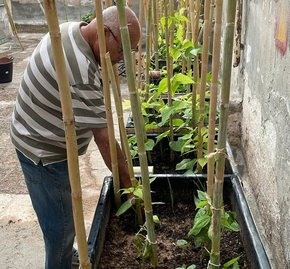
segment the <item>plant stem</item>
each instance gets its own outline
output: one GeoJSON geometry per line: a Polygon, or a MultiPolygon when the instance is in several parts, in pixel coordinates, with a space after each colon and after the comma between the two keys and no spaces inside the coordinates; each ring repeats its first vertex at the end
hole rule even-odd
{"type": "Polygon", "coordinates": [[[102,70],[102,74],[103,90],[106,109],[106,115],[108,128],[110,148],[111,164],[112,168],[114,191],[115,203],[117,208],[119,208],[121,204],[121,200],[119,191],[120,187],[119,173],[118,164],[115,135],[114,132],[114,126],[112,114],[111,101],[109,81],[108,75],[108,71],[105,59],[106,49],[104,27],[102,11],[102,5],[101,1],[95,0],[95,4],[97,16],[96,15],[97,25],[97,30],[99,43],[101,64],[102,70]]]}
{"type": "Polygon", "coordinates": [[[223,188],[224,176],[225,162],[226,134],[229,104],[231,77],[232,64],[233,44],[235,24],[236,4],[236,0],[228,1],[227,10],[226,26],[225,33],[223,53],[222,85],[221,92],[221,108],[219,128],[217,151],[216,176],[213,199],[213,206],[212,213],[213,211],[212,222],[213,231],[212,242],[212,247],[210,257],[209,269],[219,268],[220,264],[220,250],[221,228],[221,212],[223,204],[223,188]]]}
{"type": "Polygon", "coordinates": [[[126,17],[125,10],[124,0],[117,0],[116,2],[118,10],[121,35],[124,53],[126,71],[130,96],[131,106],[136,133],[138,149],[138,152],[140,163],[142,179],[144,207],[146,220],[146,224],[148,236],[148,241],[152,249],[151,262],[153,266],[157,266],[157,249],[155,232],[154,227],[151,192],[150,187],[148,164],[145,150],[144,135],[145,132],[144,127],[144,123],[142,114],[140,104],[138,93],[136,90],[135,81],[135,76],[133,72],[132,67],[131,47],[129,34],[126,17]]]}
{"type": "Polygon", "coordinates": [[[82,201],[82,194],[80,180],[80,176],[78,158],[78,151],[72,105],[71,94],[64,56],[59,25],[55,3],[54,1],[44,0],[44,7],[48,25],[51,41],[51,45],[56,72],[59,91],[65,131],[68,166],[69,177],[71,188],[71,192],[73,211],[73,215],[80,260],[81,268],[90,269],[91,265],[88,257],[88,253],[85,228],[84,221],[82,201]]]}

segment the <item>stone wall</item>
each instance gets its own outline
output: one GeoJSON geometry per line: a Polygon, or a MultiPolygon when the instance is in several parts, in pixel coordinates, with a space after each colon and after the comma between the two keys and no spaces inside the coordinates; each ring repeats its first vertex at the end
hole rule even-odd
{"type": "Polygon", "coordinates": [[[242,47],[241,62],[238,68],[233,69],[232,88],[232,103],[239,104],[242,110],[238,112],[240,116],[240,128],[235,129],[241,132],[236,135],[241,138],[240,147],[243,154],[245,167],[242,176],[247,196],[267,252],[271,259],[273,269],[290,268],[290,140],[290,54],[288,41],[289,31],[289,22],[290,6],[287,0],[275,1],[271,0],[257,1],[243,0],[242,37],[242,47]]]}

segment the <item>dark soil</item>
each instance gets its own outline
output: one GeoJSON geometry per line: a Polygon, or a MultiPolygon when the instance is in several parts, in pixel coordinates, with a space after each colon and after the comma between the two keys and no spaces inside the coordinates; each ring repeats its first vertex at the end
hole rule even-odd
{"type": "MultiPolygon", "coordinates": [[[[207,269],[208,257],[204,249],[194,247],[192,238],[187,238],[187,232],[192,228],[195,211],[194,203],[182,202],[177,202],[174,208],[174,213],[169,203],[166,205],[158,205],[154,206],[154,214],[157,214],[161,223],[156,228],[158,255],[158,265],[155,269],[174,269],[181,266],[195,264],[197,269],[207,269]],[[176,245],[176,241],[183,238],[192,244],[186,249],[182,249],[176,245]]],[[[135,224],[135,218],[133,212],[128,212],[118,218],[112,213],[107,230],[105,243],[100,263],[98,268],[103,269],[117,269],[121,268],[128,269],[147,269],[152,268],[146,261],[142,261],[137,255],[136,248],[134,244],[134,236],[138,229],[135,224]]],[[[239,265],[241,269],[250,269],[250,265],[246,257],[239,233],[229,232],[224,232],[222,237],[221,256],[221,262],[222,264],[240,255],[239,265]]]]}

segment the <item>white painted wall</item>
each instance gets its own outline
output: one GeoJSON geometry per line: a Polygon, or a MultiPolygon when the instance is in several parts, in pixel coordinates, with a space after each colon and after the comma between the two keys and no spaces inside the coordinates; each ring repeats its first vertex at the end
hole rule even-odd
{"type": "MultiPolygon", "coordinates": [[[[286,8],[286,14],[290,15],[290,5],[287,0],[274,1],[270,0],[259,1],[243,0],[242,43],[244,47],[239,67],[233,70],[232,87],[232,101],[242,102],[241,133],[241,146],[247,168],[243,178],[244,184],[250,205],[267,251],[271,259],[273,269],[283,269],[290,268],[290,52],[288,42],[284,56],[276,46],[275,37],[276,22],[283,17],[283,13],[286,8]]],[[[289,19],[284,26],[288,28],[288,37],[290,30],[289,19]]]]}

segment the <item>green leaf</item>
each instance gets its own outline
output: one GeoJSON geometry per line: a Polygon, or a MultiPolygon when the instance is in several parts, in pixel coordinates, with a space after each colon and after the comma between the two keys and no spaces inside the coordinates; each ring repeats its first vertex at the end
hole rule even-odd
{"type": "Polygon", "coordinates": [[[181,84],[191,84],[195,82],[188,76],[181,73],[176,73],[178,74],[175,74],[173,78],[175,81],[180,83],[181,84]]]}
{"type": "Polygon", "coordinates": [[[186,268],[189,269],[196,269],[196,265],[193,264],[188,267],[186,268]]]}
{"type": "MultiPolygon", "coordinates": [[[[235,258],[234,258],[224,264],[223,263],[223,268],[228,268],[236,263],[237,263],[240,258],[240,256],[235,258]]],[[[235,269],[238,268],[240,267],[235,267],[235,269]]]]}
{"type": "Polygon", "coordinates": [[[181,239],[176,241],[177,246],[183,248],[184,249],[188,247],[190,245],[188,241],[181,239]]]}
{"type": "Polygon", "coordinates": [[[206,201],[201,201],[195,206],[198,208],[203,208],[204,206],[208,205],[208,202],[206,201]]]}
{"type": "Polygon", "coordinates": [[[206,227],[210,222],[211,217],[207,215],[203,215],[198,218],[195,218],[194,225],[188,233],[188,237],[189,236],[193,235],[194,236],[198,235],[202,228],[206,227]]]}
{"type": "Polygon", "coordinates": [[[145,149],[146,151],[150,151],[154,148],[155,144],[154,140],[150,139],[146,139],[148,140],[145,142],[145,149]]]}
{"type": "Polygon", "coordinates": [[[150,122],[150,123],[145,125],[145,128],[146,130],[151,129],[156,129],[158,126],[156,122],[150,122]]]}
{"type": "Polygon", "coordinates": [[[156,144],[161,141],[161,140],[169,135],[170,131],[171,130],[168,130],[164,132],[157,136],[156,143],[156,144]]]}
{"type": "Polygon", "coordinates": [[[166,107],[161,110],[162,121],[159,125],[158,123],[158,126],[162,126],[166,124],[168,121],[170,117],[174,112],[175,108],[173,107],[167,107],[169,106],[166,107]]]}
{"type": "Polygon", "coordinates": [[[184,121],[181,119],[173,119],[172,122],[173,126],[177,126],[180,127],[183,123],[184,125],[184,121]]]}
{"type": "Polygon", "coordinates": [[[183,159],[180,163],[176,164],[176,170],[191,170],[195,164],[196,162],[196,160],[195,159],[191,160],[193,159],[183,159]]]}
{"type": "Polygon", "coordinates": [[[183,147],[186,142],[186,141],[179,139],[176,141],[171,141],[169,144],[170,148],[174,151],[181,152],[182,147],[183,147]]]}
{"type": "Polygon", "coordinates": [[[134,190],[133,194],[137,197],[141,199],[143,199],[143,193],[142,188],[138,188],[134,190]]]}
{"type": "Polygon", "coordinates": [[[208,200],[207,199],[207,197],[206,192],[205,192],[198,190],[197,189],[198,195],[199,200],[204,201],[208,200]]]}
{"type": "Polygon", "coordinates": [[[208,237],[208,233],[207,235],[208,229],[207,227],[206,227],[202,229],[198,235],[194,236],[194,243],[196,247],[204,247],[208,244],[210,243],[210,239],[208,237]]]}
{"type": "Polygon", "coordinates": [[[208,160],[206,159],[208,158],[200,158],[197,160],[199,164],[202,168],[206,165],[208,160]]]}
{"type": "Polygon", "coordinates": [[[153,215],[153,222],[157,224],[161,223],[160,222],[159,217],[157,215],[153,215]]]}
{"type": "Polygon", "coordinates": [[[159,83],[158,88],[158,95],[159,95],[168,91],[167,82],[167,78],[163,78],[159,83]]]}
{"type": "Polygon", "coordinates": [[[131,200],[128,200],[126,201],[121,205],[116,213],[117,216],[119,216],[124,213],[130,208],[132,207],[132,205],[131,200]]]}

